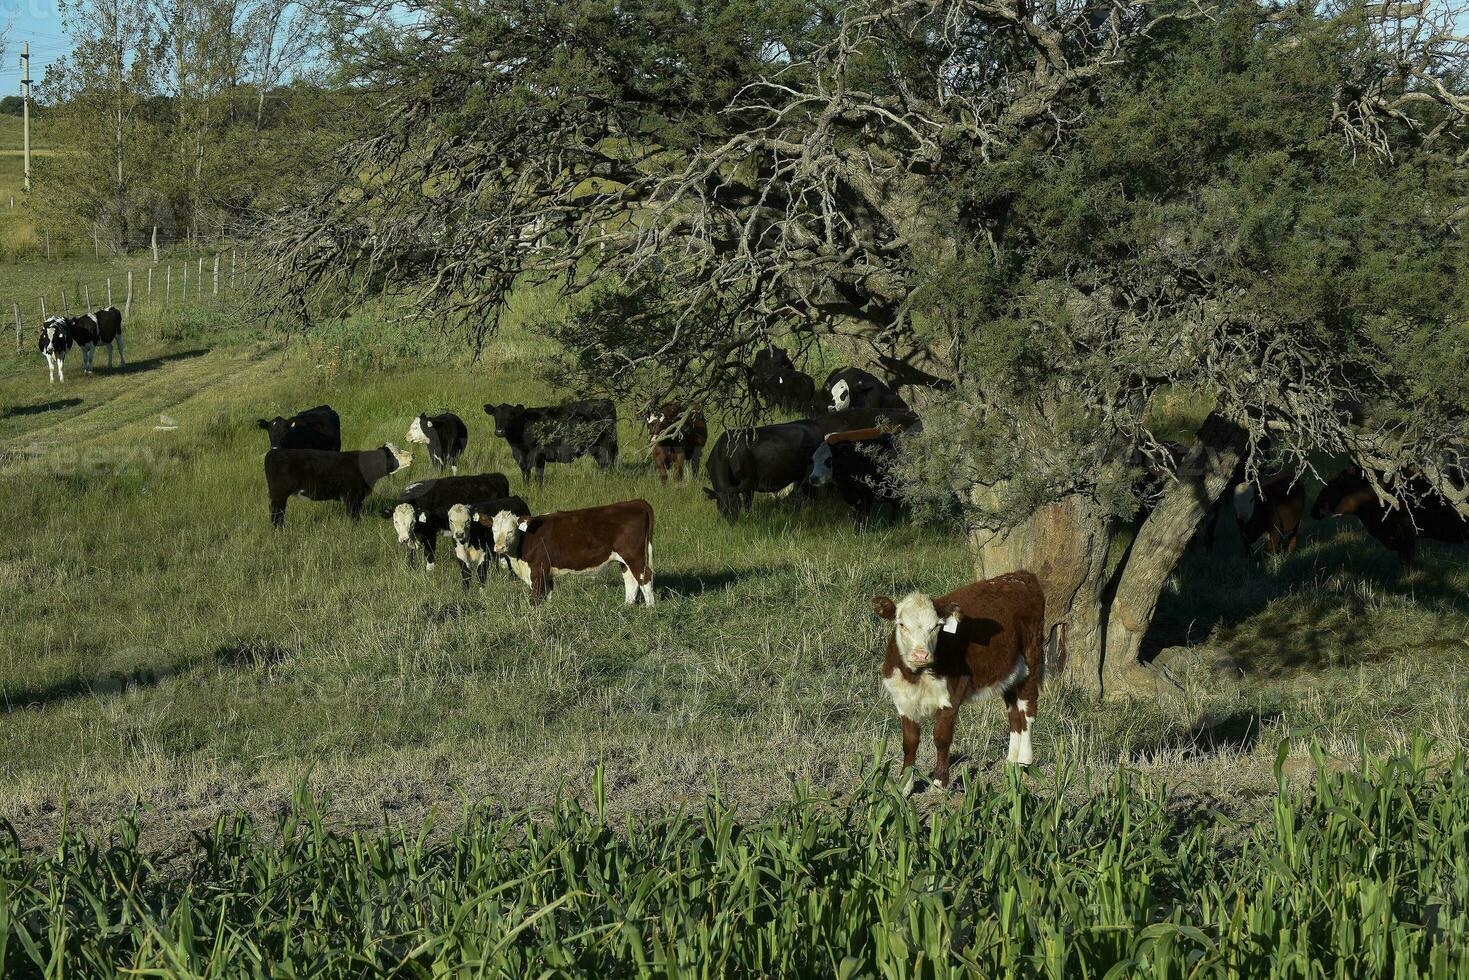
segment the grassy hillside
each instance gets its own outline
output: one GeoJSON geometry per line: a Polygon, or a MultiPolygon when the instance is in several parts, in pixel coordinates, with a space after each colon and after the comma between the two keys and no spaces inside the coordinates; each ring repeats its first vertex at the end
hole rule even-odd
{"type": "MultiPolygon", "coordinates": [[[[737,528],[720,522],[696,485],[660,486],[643,454],[631,396],[623,407],[623,460],[607,475],[587,461],[556,468],[525,496],[541,511],[645,496],[657,509],[657,608],[624,609],[615,573],[565,582],[543,608],[531,609],[522,585],[505,577],[465,594],[451,561],[428,573],[408,570],[384,520],[350,523],[339,506],[292,501],[283,534],[268,527],[256,418],[328,401],[341,412],[348,447],[400,441],[415,412],[452,408],[471,426],[467,470],[513,470],[479,406],[488,401],[552,398],[536,377],[545,349],[514,324],[539,302],[530,296],[505,336],[476,364],[427,329],[380,312],[286,348],[218,308],[141,316],[129,338],[130,368],[49,386],[37,355],[0,357],[0,472],[10,490],[0,501],[0,588],[8,595],[0,613],[0,813],[32,840],[50,839],[61,820],[98,827],[135,802],[150,833],[173,841],[239,807],[266,815],[286,801],[299,781],[333,795],[344,818],[360,822],[490,796],[514,805],[590,795],[595,767],[605,767],[610,810],[618,814],[698,802],[716,779],[730,804],[758,812],[786,798],[793,779],[838,790],[851,784],[860,758],[894,750],[899,726],[877,682],[881,636],[868,599],[918,588],[941,593],[970,577],[962,537],[946,527],[858,528],[834,505],[795,511],[788,501],[767,499],[737,528]]],[[[1458,552],[1430,548],[1421,568],[1403,577],[1355,525],[1309,525],[1298,557],[1278,568],[1245,560],[1227,527],[1213,554],[1193,553],[1175,579],[1159,620],[1171,681],[1155,700],[1095,706],[1060,678],[1045,689],[1036,748],[1042,774],[1064,755],[1089,779],[1105,781],[1119,764],[1166,775],[1186,798],[1253,813],[1274,795],[1275,743],[1289,739],[1288,773],[1302,765],[1309,735],[1333,750],[1400,751],[1416,731],[1437,735],[1445,749],[1469,748],[1460,706],[1469,689],[1464,597],[1469,575],[1458,552]]],[[[1007,737],[995,704],[966,708],[956,738],[966,780],[996,780],[1007,737]]],[[[408,474],[383,481],[379,501],[428,472],[421,454],[408,474]]]]}

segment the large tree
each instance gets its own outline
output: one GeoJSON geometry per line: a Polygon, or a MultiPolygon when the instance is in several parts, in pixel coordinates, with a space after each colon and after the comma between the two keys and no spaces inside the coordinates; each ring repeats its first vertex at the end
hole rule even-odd
{"type": "Polygon", "coordinates": [[[1415,4],[1271,5],[1250,2],[943,0],[864,0],[839,6],[816,2],[416,0],[412,27],[363,33],[358,83],[380,98],[386,117],[350,143],[312,195],[275,222],[278,312],[301,318],[369,292],[395,291],[482,342],[514,285],[554,279],[576,302],[563,336],[572,380],[702,397],[736,414],[747,360],[774,335],[800,346],[836,334],[901,379],[946,389],[921,401],[925,433],[908,440],[900,474],[914,500],[960,500],[979,575],[1030,566],[1046,580],[1052,626],[1065,630],[1079,679],[1118,690],[1183,548],[1241,460],[1253,476],[1268,443],[1273,458],[1309,467],[1320,452],[1351,452],[1376,464],[1385,498],[1421,472],[1463,504],[1464,488],[1444,475],[1464,442],[1465,292],[1466,51],[1452,12],[1415,4]],[[1137,508],[1145,464],[1167,459],[1156,431],[1160,401],[1185,396],[1214,409],[1121,561],[1109,560],[1114,534],[1137,508]]]}

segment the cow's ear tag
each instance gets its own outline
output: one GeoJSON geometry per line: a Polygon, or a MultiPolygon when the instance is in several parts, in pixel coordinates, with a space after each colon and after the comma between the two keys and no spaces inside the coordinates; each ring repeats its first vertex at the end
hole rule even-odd
{"type": "Polygon", "coordinates": [[[525,532],[528,528],[528,520],[523,520],[518,523],[518,527],[520,531],[525,532]]]}
{"type": "Polygon", "coordinates": [[[427,519],[427,515],[425,511],[424,513],[420,513],[417,519],[419,523],[426,523],[427,519]]]}
{"type": "Polygon", "coordinates": [[[957,633],[958,624],[959,622],[957,614],[951,614],[946,619],[943,626],[943,632],[953,634],[957,633]]]}
{"type": "Polygon", "coordinates": [[[427,428],[432,428],[433,424],[431,420],[425,420],[424,425],[427,428]]]}

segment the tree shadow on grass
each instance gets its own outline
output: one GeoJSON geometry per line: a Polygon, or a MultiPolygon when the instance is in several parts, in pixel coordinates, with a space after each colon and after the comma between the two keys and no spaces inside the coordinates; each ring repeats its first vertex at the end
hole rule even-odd
{"type": "Polygon", "coordinates": [[[1214,552],[1196,551],[1186,554],[1175,574],[1175,587],[1165,590],[1142,650],[1145,663],[1166,647],[1195,643],[1218,633],[1226,652],[1246,672],[1276,673],[1289,669],[1332,666],[1361,661],[1343,653],[1367,638],[1363,622],[1383,595],[1404,598],[1441,614],[1469,616],[1469,567],[1463,562],[1467,552],[1454,546],[1420,542],[1420,560],[1412,569],[1400,570],[1397,558],[1372,539],[1356,523],[1310,522],[1304,528],[1301,548],[1292,559],[1244,558],[1238,552],[1238,538],[1223,532],[1214,552]],[[1272,664],[1261,672],[1250,665],[1255,662],[1272,664]]]}
{"type": "Polygon", "coordinates": [[[7,410],[0,416],[0,420],[22,417],[32,416],[76,406],[82,403],[82,398],[66,398],[30,405],[13,407],[7,410]]]}
{"type": "Polygon", "coordinates": [[[280,665],[289,659],[291,653],[287,649],[271,641],[255,640],[246,640],[217,647],[210,656],[220,666],[251,669],[262,669],[280,665]]]}
{"type": "Polygon", "coordinates": [[[1186,760],[1198,760],[1223,754],[1249,754],[1257,745],[1264,731],[1282,717],[1280,711],[1237,710],[1224,715],[1206,715],[1188,730],[1178,729],[1160,732],[1157,736],[1143,739],[1133,745],[1128,755],[1135,763],[1164,754],[1179,753],[1186,760]]]}
{"type": "Polygon", "coordinates": [[[131,361],[124,365],[110,370],[102,369],[105,373],[112,374],[128,375],[150,371],[172,362],[191,359],[210,353],[210,348],[197,348],[153,357],[138,361],[131,361]]]}
{"type": "Polygon", "coordinates": [[[661,573],[655,573],[655,586],[658,591],[673,593],[686,598],[695,597],[705,593],[724,590],[732,585],[748,578],[773,574],[777,570],[767,567],[755,569],[745,569],[703,570],[691,572],[661,573]]]}
{"type": "Polygon", "coordinates": [[[156,686],[177,675],[187,673],[204,661],[194,656],[176,664],[148,665],[126,671],[105,673],[93,678],[84,678],[75,675],[44,685],[16,690],[0,689],[0,716],[31,709],[43,709],[49,706],[82,697],[102,697],[156,686]]]}

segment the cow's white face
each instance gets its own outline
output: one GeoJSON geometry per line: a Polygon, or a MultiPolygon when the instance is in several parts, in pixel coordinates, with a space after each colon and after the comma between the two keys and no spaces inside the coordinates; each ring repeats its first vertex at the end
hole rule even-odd
{"type": "Polygon", "coordinates": [[[1246,481],[1238,484],[1233,488],[1233,505],[1237,520],[1248,524],[1253,515],[1258,495],[1257,488],[1253,482],[1246,481]]]}
{"type": "Polygon", "coordinates": [[[412,527],[416,519],[415,509],[410,503],[400,503],[393,509],[393,523],[400,544],[410,544],[412,527]]]}
{"type": "Polygon", "coordinates": [[[835,411],[844,411],[850,406],[851,398],[851,391],[849,383],[844,379],[839,381],[832,387],[831,394],[832,401],[831,409],[835,411]]]}
{"type": "Polygon", "coordinates": [[[809,479],[814,484],[822,485],[831,482],[833,475],[832,461],[833,455],[832,447],[827,442],[823,441],[813,454],[811,471],[809,479]]]}
{"type": "Polygon", "coordinates": [[[393,458],[396,464],[394,468],[391,472],[395,472],[409,466],[412,461],[412,453],[405,450],[401,450],[391,443],[386,446],[393,458]]]}
{"type": "Polygon", "coordinates": [[[941,629],[952,632],[956,629],[959,617],[957,611],[944,618],[940,616],[932,599],[923,593],[913,592],[897,603],[895,619],[895,641],[898,652],[904,663],[911,670],[917,671],[932,664],[941,629]]]}
{"type": "Polygon", "coordinates": [[[494,516],[492,526],[494,549],[498,554],[512,554],[516,552],[520,537],[525,528],[528,519],[509,511],[501,511],[494,516]]]}
{"type": "Polygon", "coordinates": [[[448,512],[448,519],[451,534],[456,543],[462,543],[466,540],[472,515],[469,506],[462,504],[454,504],[448,512]]]}
{"type": "Polygon", "coordinates": [[[432,428],[432,422],[419,417],[414,419],[407,432],[405,438],[408,443],[428,444],[428,437],[424,427],[432,428]]]}

